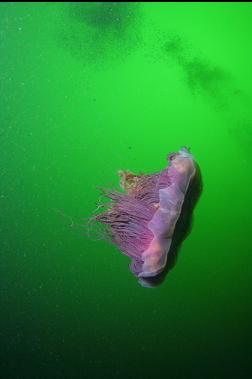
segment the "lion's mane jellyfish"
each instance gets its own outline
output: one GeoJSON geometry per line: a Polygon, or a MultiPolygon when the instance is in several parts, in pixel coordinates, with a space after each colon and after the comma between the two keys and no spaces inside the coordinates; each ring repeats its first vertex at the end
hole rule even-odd
{"type": "Polygon", "coordinates": [[[173,237],[177,221],[181,213],[183,203],[190,184],[195,176],[197,171],[197,166],[193,157],[189,152],[187,148],[183,148],[177,152],[169,154],[168,157],[169,164],[167,168],[158,173],[146,175],[144,174],[136,175],[128,171],[119,171],[120,183],[125,193],[109,190],[103,190],[104,193],[111,201],[105,204],[106,210],[93,217],[96,221],[107,225],[108,231],[112,241],[121,251],[124,254],[131,258],[130,270],[138,278],[140,283],[145,286],[149,279],[158,276],[165,268],[173,237]]]}

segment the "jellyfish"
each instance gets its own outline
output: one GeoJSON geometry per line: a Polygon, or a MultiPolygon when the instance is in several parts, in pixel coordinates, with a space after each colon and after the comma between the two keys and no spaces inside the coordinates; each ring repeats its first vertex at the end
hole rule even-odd
{"type": "Polygon", "coordinates": [[[146,286],[149,278],[155,278],[165,269],[177,221],[179,219],[186,194],[191,183],[197,172],[197,165],[192,154],[184,147],[177,152],[168,154],[168,166],[160,172],[152,174],[135,174],[129,171],[119,171],[120,181],[120,186],[124,191],[123,193],[112,190],[102,189],[103,193],[111,200],[105,205],[106,209],[93,217],[96,221],[106,225],[111,241],[118,247],[120,251],[131,259],[130,268],[133,275],[137,277],[141,285],[146,286]]]}

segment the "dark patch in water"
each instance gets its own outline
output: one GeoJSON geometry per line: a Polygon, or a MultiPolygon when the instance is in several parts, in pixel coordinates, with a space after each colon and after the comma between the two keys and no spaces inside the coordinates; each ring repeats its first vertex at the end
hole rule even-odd
{"type": "Polygon", "coordinates": [[[241,111],[246,114],[246,109],[250,107],[250,103],[246,104],[246,98],[241,90],[237,88],[231,75],[226,71],[220,67],[201,57],[195,55],[192,48],[178,35],[172,35],[167,38],[163,46],[166,57],[175,62],[182,71],[186,84],[193,95],[206,95],[215,107],[219,110],[224,111],[223,115],[235,114],[229,122],[228,133],[232,137],[242,150],[245,158],[252,159],[251,147],[252,143],[252,122],[241,114],[241,111]]]}
{"type": "Polygon", "coordinates": [[[124,33],[129,25],[133,22],[136,15],[137,3],[133,3],[127,2],[123,3],[119,2],[111,2],[89,3],[75,3],[70,3],[70,11],[72,14],[79,22],[83,22],[92,27],[98,30],[105,32],[109,30],[113,30],[120,33],[124,33]]]}
{"type": "Polygon", "coordinates": [[[166,42],[164,46],[164,50],[167,55],[176,62],[179,67],[183,70],[184,78],[189,89],[194,95],[204,93],[218,101],[218,103],[224,105],[228,96],[233,95],[237,92],[232,84],[231,76],[226,71],[203,58],[195,56],[179,36],[171,36],[166,42]]]}
{"type": "Polygon", "coordinates": [[[185,49],[181,38],[177,36],[174,36],[167,40],[164,47],[165,51],[168,55],[174,59],[179,62],[182,60],[184,60],[183,55],[185,49]]]}
{"type": "Polygon", "coordinates": [[[67,17],[63,34],[64,45],[68,47],[74,55],[80,56],[87,64],[91,61],[96,63],[102,60],[103,65],[105,63],[104,59],[121,58],[128,54],[139,45],[139,35],[138,22],[140,18],[140,3],[136,2],[127,2],[123,3],[117,2],[95,2],[97,3],[85,2],[76,3],[68,3],[68,9],[66,13],[67,17]]]}
{"type": "Polygon", "coordinates": [[[210,65],[207,61],[204,61],[198,58],[194,58],[193,60],[188,62],[184,62],[183,67],[187,78],[187,82],[190,89],[194,92],[198,90],[203,90],[210,95],[214,97],[218,97],[229,79],[229,75],[222,69],[218,67],[210,65]]]}

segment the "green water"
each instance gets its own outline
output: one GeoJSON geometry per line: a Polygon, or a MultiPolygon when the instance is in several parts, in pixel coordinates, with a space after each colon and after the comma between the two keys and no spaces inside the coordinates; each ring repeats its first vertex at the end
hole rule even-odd
{"type": "Polygon", "coordinates": [[[251,320],[252,258],[251,252],[252,116],[252,3],[71,3],[2,3],[0,9],[0,65],[1,223],[0,298],[1,302],[0,361],[0,377],[4,379],[34,378],[251,378],[251,320]],[[118,188],[117,169],[150,173],[161,170],[166,164],[166,154],[185,145],[189,146],[201,168],[205,188],[195,210],[192,231],[181,247],[177,263],[161,286],[154,289],[142,288],[128,269],[129,259],[105,241],[94,241],[84,236],[79,226],[95,209],[99,194],[95,187],[99,185],[118,188]]]}

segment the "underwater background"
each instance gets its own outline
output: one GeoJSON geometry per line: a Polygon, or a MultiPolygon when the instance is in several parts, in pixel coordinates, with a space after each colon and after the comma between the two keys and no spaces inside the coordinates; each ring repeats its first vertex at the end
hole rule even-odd
{"type": "Polygon", "coordinates": [[[0,321],[0,377],[4,379],[31,378],[252,378],[252,337],[251,326],[252,256],[251,252],[252,212],[251,190],[252,186],[252,3],[136,3],[0,3],[0,141],[1,153],[0,186],[0,321]],[[203,191],[194,211],[192,230],[180,249],[176,264],[158,288],[142,288],[128,269],[129,259],[105,241],[86,236],[85,220],[93,214],[100,196],[97,186],[119,189],[117,169],[129,169],[135,172],[154,173],[166,167],[166,155],[188,145],[202,171],[203,191]]]}

